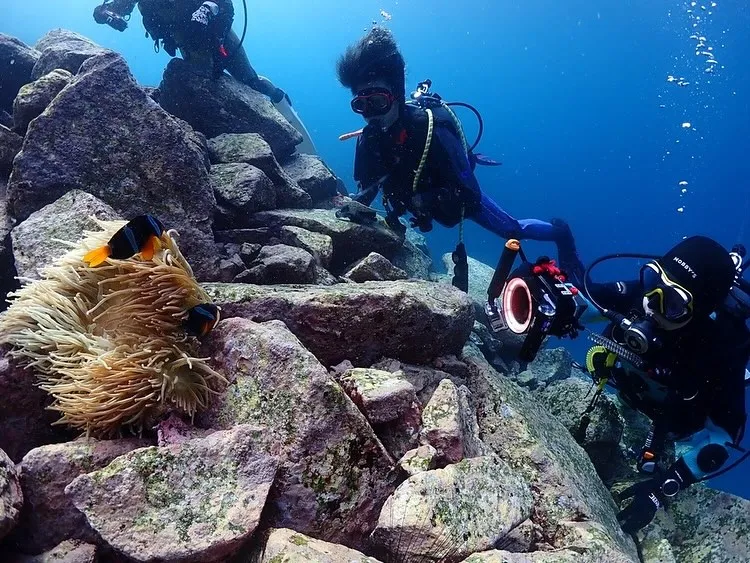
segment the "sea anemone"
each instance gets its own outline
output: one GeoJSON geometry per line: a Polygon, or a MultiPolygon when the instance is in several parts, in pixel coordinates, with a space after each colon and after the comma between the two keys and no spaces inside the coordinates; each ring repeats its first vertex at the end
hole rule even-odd
{"type": "Polygon", "coordinates": [[[10,308],[0,315],[0,343],[11,346],[9,354],[36,373],[40,386],[54,398],[50,408],[62,414],[58,424],[66,424],[96,437],[112,437],[127,427],[138,432],[166,412],[175,410],[191,416],[208,405],[211,397],[226,380],[206,364],[207,358],[195,358],[200,341],[185,331],[184,324],[190,307],[211,301],[194,277],[192,271],[176,244],[174,231],[164,232],[159,239],[159,248],[152,260],[146,261],[138,255],[124,260],[110,259],[96,267],[90,267],[81,258],[90,250],[104,245],[126,221],[101,221],[94,219],[102,231],[90,232],[66,254],[44,269],[41,280],[20,280],[27,283],[11,295],[10,308]]]}

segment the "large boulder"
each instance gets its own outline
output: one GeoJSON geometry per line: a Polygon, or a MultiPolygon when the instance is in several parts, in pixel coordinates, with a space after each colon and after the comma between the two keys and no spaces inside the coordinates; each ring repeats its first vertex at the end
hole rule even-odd
{"type": "Polygon", "coordinates": [[[23,141],[22,137],[4,126],[0,125],[0,179],[6,178],[10,175],[12,168],[14,159],[21,149],[23,141]]]}
{"type": "Polygon", "coordinates": [[[405,271],[395,266],[385,257],[375,252],[372,252],[355,263],[344,275],[343,277],[359,283],[369,281],[393,281],[407,279],[408,275],[405,271]]]}
{"type": "Polygon", "coordinates": [[[210,279],[216,275],[216,259],[211,228],[215,201],[199,138],[157,105],[134,80],[125,62],[119,55],[110,53],[92,57],[84,63],[75,79],[30,126],[21,152],[17,157],[8,187],[8,200],[12,214],[19,221],[73,189],[81,189],[101,199],[127,219],[148,212],[158,216],[166,226],[179,230],[181,247],[199,277],[210,279]]]}
{"type": "Polygon", "coordinates": [[[323,162],[319,157],[305,154],[295,154],[283,163],[283,169],[297,185],[311,196],[313,204],[328,199],[337,194],[337,178],[323,162]]]}
{"type": "Polygon", "coordinates": [[[379,563],[377,559],[366,556],[362,553],[344,546],[330,543],[309,537],[289,529],[282,528],[271,530],[261,557],[259,563],[366,563],[379,563]]]}
{"type": "Polygon", "coordinates": [[[102,220],[118,220],[122,218],[108,205],[89,193],[78,190],[72,190],[54,202],[33,213],[11,231],[16,270],[19,276],[32,279],[40,279],[42,270],[71,249],[61,241],[76,243],[83,237],[86,230],[98,230],[96,223],[90,218],[94,216],[102,220]]]}
{"type": "Polygon", "coordinates": [[[0,449],[0,541],[13,529],[18,522],[23,504],[23,498],[18,471],[13,462],[4,451],[0,449]]]}
{"type": "Polygon", "coordinates": [[[415,387],[406,380],[395,377],[389,372],[366,368],[354,368],[349,370],[341,377],[340,382],[347,393],[367,417],[371,424],[375,425],[396,420],[409,410],[417,401],[415,387]]]}
{"type": "Polygon", "coordinates": [[[63,88],[73,80],[73,73],[63,69],[55,69],[32,82],[21,87],[13,103],[13,129],[22,135],[26,133],[29,123],[46,109],[63,88]]]}
{"type": "Polygon", "coordinates": [[[313,256],[305,250],[291,246],[280,244],[276,245],[263,246],[260,251],[247,269],[236,277],[235,281],[243,283],[260,284],[300,284],[313,283],[315,279],[315,262],[313,256]]]}
{"type": "MultiPolygon", "coordinates": [[[[656,548],[664,537],[669,543],[676,562],[694,562],[705,561],[727,563],[745,563],[750,553],[750,501],[702,486],[693,486],[675,497],[667,511],[659,511],[652,525],[645,529],[642,539],[644,547],[648,547],[648,551],[657,553],[662,550],[656,548]]],[[[653,559],[647,563],[657,562],[653,559]]]]}
{"type": "Polygon", "coordinates": [[[410,278],[423,279],[430,279],[430,273],[432,266],[432,259],[428,248],[424,236],[413,229],[407,228],[403,245],[396,252],[391,259],[393,265],[405,271],[410,278]]]}
{"type": "Polygon", "coordinates": [[[467,460],[439,469],[417,473],[401,484],[383,506],[372,540],[385,548],[393,560],[424,561],[457,560],[472,553],[489,549],[513,529],[529,517],[532,507],[532,496],[528,486],[518,474],[499,458],[494,455],[467,460]]]}
{"type": "MultiPolygon", "coordinates": [[[[582,560],[634,563],[639,560],[633,541],[621,530],[616,518],[617,509],[609,492],[599,478],[586,453],[576,443],[566,428],[527,392],[512,381],[496,372],[486,361],[479,350],[472,346],[466,346],[462,361],[469,370],[468,385],[478,406],[478,423],[483,443],[526,478],[534,497],[534,509],[532,520],[540,530],[528,551],[563,549],[574,544],[582,560]]],[[[442,369],[453,369],[447,363],[442,369]]]]}
{"type": "Polygon", "coordinates": [[[363,416],[325,369],[279,321],[258,324],[244,319],[230,318],[218,325],[204,344],[205,355],[214,359],[217,369],[229,379],[230,385],[216,400],[210,409],[197,417],[197,423],[206,428],[230,428],[238,424],[259,424],[267,429],[262,436],[264,447],[280,456],[281,464],[268,514],[274,525],[291,528],[324,540],[343,543],[352,547],[360,547],[376,522],[378,508],[393,489],[393,463],[363,416]]]}
{"type": "Polygon", "coordinates": [[[276,208],[276,189],[273,183],[262,170],[248,164],[234,163],[232,164],[218,164],[211,166],[210,177],[217,203],[215,225],[216,229],[234,229],[246,227],[246,220],[248,216],[256,212],[276,208]]]}
{"type": "Polygon", "coordinates": [[[4,450],[14,462],[20,462],[28,451],[38,446],[62,441],[70,438],[69,432],[58,426],[51,426],[60,416],[47,408],[52,402],[51,396],[37,386],[38,381],[32,370],[22,368],[14,363],[7,354],[7,350],[0,348],[0,449],[4,450]]]}
{"type": "MultiPolygon", "coordinates": [[[[558,381],[564,380],[571,377],[573,359],[570,353],[565,348],[544,349],[538,353],[534,361],[527,365],[525,370],[517,374],[513,374],[514,380],[521,385],[532,390],[544,387],[558,381]]],[[[582,377],[579,371],[575,373],[582,377]]]]}
{"type": "Polygon", "coordinates": [[[451,287],[423,281],[404,281],[400,282],[368,282],[361,284],[340,284],[329,287],[303,286],[256,286],[241,284],[204,284],[214,303],[221,305],[223,317],[243,317],[259,322],[276,319],[281,320],[324,365],[334,365],[348,358],[357,366],[366,366],[384,356],[415,363],[427,362],[443,354],[457,353],[465,343],[473,323],[473,309],[466,295],[451,287]]]}
{"type": "Polygon", "coordinates": [[[0,33],[0,111],[12,112],[13,101],[21,87],[31,81],[32,71],[39,57],[40,53],[14,37],[0,33]]]}
{"type": "Polygon", "coordinates": [[[166,69],[159,88],[161,105],[169,112],[187,121],[190,125],[210,138],[225,133],[259,133],[268,143],[277,157],[282,158],[292,154],[296,145],[302,142],[302,136],[275,108],[268,98],[233,78],[223,75],[217,78],[203,76],[193,71],[188,63],[181,59],[172,59],[166,69]]]}
{"type": "Polygon", "coordinates": [[[79,476],[66,487],[66,493],[85,516],[89,524],[110,547],[137,561],[210,561],[225,560],[235,552],[257,527],[278,467],[278,461],[253,445],[264,430],[249,425],[241,425],[229,430],[163,447],[142,448],[119,457],[103,469],[79,476]]]}
{"type": "Polygon", "coordinates": [[[377,252],[387,258],[393,256],[402,246],[403,240],[381,220],[371,225],[364,225],[336,218],[334,210],[315,209],[307,210],[291,210],[285,209],[258,213],[249,219],[253,225],[260,227],[275,227],[292,226],[327,235],[333,240],[333,254],[331,265],[333,273],[342,272],[351,264],[373,252],[377,252]]]}
{"type": "Polygon", "coordinates": [[[222,134],[209,140],[208,145],[211,161],[215,164],[242,163],[254,166],[261,170],[272,181],[276,188],[276,200],[279,207],[292,208],[307,208],[312,206],[312,200],[309,194],[300,188],[279,164],[269,143],[260,135],[256,133],[245,133],[243,134],[222,134]]]}
{"type": "Polygon", "coordinates": [[[26,553],[37,554],[49,550],[64,540],[76,539],[94,542],[97,538],[88,525],[84,516],[65,495],[65,487],[79,475],[104,467],[120,455],[148,445],[147,440],[129,439],[97,441],[81,439],[73,442],[43,446],[28,452],[19,465],[19,469],[24,496],[26,501],[19,524],[13,535],[13,541],[26,553]]]}
{"type": "Polygon", "coordinates": [[[64,69],[74,74],[78,72],[82,64],[89,58],[109,52],[82,35],[65,29],[54,29],[43,36],[33,47],[41,54],[33,68],[31,77],[34,81],[56,69],[64,69]]]}
{"type": "Polygon", "coordinates": [[[535,397],[539,399],[565,426],[580,441],[580,445],[585,449],[602,480],[609,486],[615,481],[631,477],[630,457],[621,443],[623,436],[624,421],[612,397],[606,393],[601,395],[594,408],[588,415],[588,422],[582,420],[583,414],[589,405],[593,395],[592,384],[578,378],[572,377],[554,383],[534,393],[535,397]]]}

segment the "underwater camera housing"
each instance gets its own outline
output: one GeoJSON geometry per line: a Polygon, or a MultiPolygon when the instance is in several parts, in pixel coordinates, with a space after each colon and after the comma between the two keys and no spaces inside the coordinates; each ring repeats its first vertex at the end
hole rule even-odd
{"type": "Polygon", "coordinates": [[[588,305],[579,295],[578,289],[565,281],[565,277],[552,260],[542,257],[532,264],[527,261],[517,240],[510,239],[506,244],[488,289],[488,301],[485,308],[490,327],[496,334],[507,329],[518,335],[526,335],[518,357],[527,363],[534,359],[547,336],[568,337],[575,338],[583,327],[578,321],[588,305]],[[511,274],[511,269],[518,253],[525,262],[511,274]]]}

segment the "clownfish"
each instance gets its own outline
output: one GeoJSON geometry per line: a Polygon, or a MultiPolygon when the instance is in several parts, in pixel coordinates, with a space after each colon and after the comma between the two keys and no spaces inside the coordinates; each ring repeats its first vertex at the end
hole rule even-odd
{"type": "Polygon", "coordinates": [[[90,251],[83,257],[83,261],[93,268],[109,258],[126,259],[140,253],[144,260],[152,260],[155,251],[158,239],[165,231],[163,224],[155,217],[149,214],[135,217],[113,235],[105,246],[90,251]]]}
{"type": "Polygon", "coordinates": [[[185,322],[185,326],[188,333],[198,337],[202,337],[209,333],[216,325],[220,319],[220,310],[216,305],[208,303],[205,303],[194,306],[188,310],[188,316],[185,322]]]}

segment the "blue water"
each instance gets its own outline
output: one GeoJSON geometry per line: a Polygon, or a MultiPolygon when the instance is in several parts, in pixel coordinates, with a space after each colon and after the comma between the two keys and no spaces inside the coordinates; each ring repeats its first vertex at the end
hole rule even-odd
{"type": "MultiPolygon", "coordinates": [[[[255,68],[289,93],[323,157],[352,190],[353,142],[338,142],[338,134],[361,127],[361,120],[348,109],[350,95],[335,79],[335,61],[344,49],[375,22],[382,23],[381,9],[393,16],[386,23],[398,37],[408,65],[407,87],[429,76],[444,99],[471,102],[482,112],[487,129],[479,150],[504,162],[502,167],[477,171],[482,187],[516,217],[566,218],[571,224],[584,260],[615,251],[662,253],[685,235],[706,234],[729,246],[741,241],[750,247],[750,191],[747,184],[750,177],[750,67],[745,58],[750,51],[750,9],[744,0],[698,2],[690,15],[690,3],[673,0],[588,1],[578,0],[479,0],[416,2],[405,0],[321,0],[247,1],[251,10],[245,47],[255,68]],[[704,73],[706,57],[695,54],[694,32],[705,37],[719,63],[714,74],[704,73]],[[670,74],[691,83],[684,88],[666,80],[670,74]],[[680,181],[689,182],[682,196],[680,181]],[[697,13],[702,19],[695,29],[697,13]]],[[[84,0],[27,0],[6,3],[0,30],[32,44],[52,27],[66,27],[124,54],[141,84],[157,86],[169,56],[154,53],[151,41],[145,39],[137,10],[125,34],[94,23],[91,14],[96,2],[84,0]]],[[[465,230],[470,255],[494,265],[503,242],[470,223],[465,230]]],[[[713,484],[750,499],[750,461],[713,484]]],[[[428,238],[435,257],[454,248],[457,232],[436,227],[428,238]]],[[[633,264],[623,263],[602,271],[606,275],[626,276],[634,272],[633,264]]],[[[530,255],[555,251],[550,245],[527,243],[530,255]]],[[[242,2],[235,0],[237,32],[242,32],[242,2]]],[[[464,118],[469,138],[476,131],[472,115],[464,118]]]]}

